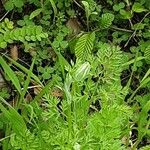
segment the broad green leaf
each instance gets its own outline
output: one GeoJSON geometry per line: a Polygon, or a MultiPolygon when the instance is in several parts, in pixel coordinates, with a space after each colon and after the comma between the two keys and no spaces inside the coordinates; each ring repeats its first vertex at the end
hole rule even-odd
{"type": "Polygon", "coordinates": [[[77,58],[82,59],[86,59],[89,54],[91,54],[92,51],[95,38],[95,32],[91,32],[93,33],[87,33],[82,35],[78,40],[75,47],[75,54],[77,58]]]}
{"type": "Polygon", "coordinates": [[[142,109],[139,115],[139,122],[138,120],[140,128],[143,126],[141,125],[145,125],[143,124],[147,121],[147,117],[149,116],[147,116],[150,109],[150,99],[142,108],[142,109]]]}

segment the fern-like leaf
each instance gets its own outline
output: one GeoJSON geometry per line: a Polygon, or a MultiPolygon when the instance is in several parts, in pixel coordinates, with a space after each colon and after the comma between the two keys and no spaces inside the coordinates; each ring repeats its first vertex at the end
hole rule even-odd
{"type": "Polygon", "coordinates": [[[38,137],[37,137],[28,130],[27,129],[26,134],[23,138],[23,136],[19,136],[18,134],[13,134],[13,136],[11,136],[10,141],[10,143],[14,150],[22,149],[23,150],[30,150],[28,149],[33,150],[42,150],[40,143],[40,141],[38,137]]]}
{"type": "Polygon", "coordinates": [[[92,149],[109,150],[123,150],[124,148],[121,144],[120,136],[122,133],[122,129],[127,122],[128,120],[128,118],[131,114],[130,109],[127,107],[123,105],[111,105],[113,106],[109,106],[103,107],[101,111],[92,115],[87,124],[87,129],[89,136],[91,136],[92,141],[91,142],[88,146],[89,147],[92,149]],[[106,117],[110,116],[109,117],[109,118],[106,117]]]}
{"type": "Polygon", "coordinates": [[[21,28],[14,28],[13,26],[13,22],[9,21],[7,18],[3,21],[5,22],[0,23],[0,48],[7,48],[5,47],[9,44],[7,43],[13,43],[15,41],[19,41],[23,42],[23,43],[27,41],[28,42],[33,41],[33,42],[37,41],[41,41],[43,38],[47,38],[48,36],[48,34],[47,33],[42,31],[42,28],[43,27],[34,25],[30,26],[32,25],[25,26],[21,28]]]}
{"type": "Polygon", "coordinates": [[[91,32],[93,33],[88,33],[81,36],[78,40],[75,47],[75,53],[76,57],[80,59],[84,59],[87,58],[88,54],[91,54],[92,48],[93,50],[93,45],[95,38],[95,32],[91,32]]]}
{"type": "Polygon", "coordinates": [[[121,92],[122,91],[122,87],[120,81],[120,75],[122,71],[122,64],[124,63],[125,59],[124,60],[125,55],[122,52],[119,47],[105,43],[99,43],[99,45],[98,45],[100,49],[99,50],[97,53],[99,63],[103,66],[103,74],[102,83],[103,83],[99,88],[99,93],[101,93],[101,98],[104,106],[105,101],[109,103],[113,98],[113,102],[119,102],[119,98],[122,102],[123,98],[121,92]]]}

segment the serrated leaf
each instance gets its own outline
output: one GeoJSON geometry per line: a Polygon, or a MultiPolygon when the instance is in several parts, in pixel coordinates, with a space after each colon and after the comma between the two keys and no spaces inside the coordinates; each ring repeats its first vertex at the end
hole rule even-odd
{"type": "Polygon", "coordinates": [[[13,29],[13,22],[9,22],[6,24],[8,29],[13,29]]]}
{"type": "Polygon", "coordinates": [[[100,22],[100,27],[103,29],[105,29],[109,27],[109,25],[110,27],[114,19],[114,15],[110,13],[104,13],[106,14],[102,14],[100,22]]]}
{"type": "Polygon", "coordinates": [[[81,36],[78,40],[75,47],[75,53],[76,57],[80,59],[84,59],[86,58],[89,53],[90,55],[93,48],[93,44],[95,39],[95,32],[91,32],[93,33],[88,33],[81,36]]]}
{"type": "Polygon", "coordinates": [[[44,33],[42,33],[38,35],[42,38],[46,38],[46,34],[44,33]]]}
{"type": "Polygon", "coordinates": [[[13,41],[14,37],[14,30],[12,30],[9,34],[10,37],[13,41]]]}
{"type": "Polygon", "coordinates": [[[144,54],[145,58],[146,56],[146,59],[150,60],[150,45],[145,49],[144,54]]]}

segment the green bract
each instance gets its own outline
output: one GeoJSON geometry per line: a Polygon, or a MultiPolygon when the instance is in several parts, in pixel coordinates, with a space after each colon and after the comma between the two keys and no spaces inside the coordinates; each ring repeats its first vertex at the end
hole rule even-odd
{"type": "Polygon", "coordinates": [[[82,81],[86,78],[89,73],[90,69],[90,65],[89,62],[86,62],[80,66],[79,67],[75,72],[74,75],[75,80],[78,81],[82,81]]]}

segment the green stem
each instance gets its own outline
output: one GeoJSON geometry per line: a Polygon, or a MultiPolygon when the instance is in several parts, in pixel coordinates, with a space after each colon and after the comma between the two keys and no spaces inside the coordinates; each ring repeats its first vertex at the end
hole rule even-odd
{"type": "Polygon", "coordinates": [[[67,117],[68,121],[68,140],[69,142],[72,136],[72,113],[71,108],[71,104],[72,103],[68,104],[68,117],[67,115],[68,119],[67,117]]]}
{"type": "MultiPolygon", "coordinates": [[[[3,148],[1,149],[5,150],[8,150],[9,148],[9,142],[10,144],[9,140],[11,139],[8,138],[6,139],[2,142],[2,146],[3,148]]],[[[5,136],[6,137],[10,136],[11,131],[11,127],[8,125],[6,125],[5,136]]]]}

